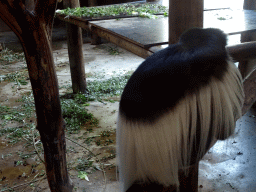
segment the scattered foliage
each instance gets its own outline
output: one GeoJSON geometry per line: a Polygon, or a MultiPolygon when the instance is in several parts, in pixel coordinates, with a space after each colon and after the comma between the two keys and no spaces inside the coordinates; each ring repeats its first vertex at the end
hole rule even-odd
{"type": "Polygon", "coordinates": [[[97,125],[98,121],[98,120],[94,118],[92,114],[87,111],[83,105],[79,104],[80,101],[78,100],[66,99],[62,99],[61,102],[62,112],[64,120],[65,118],[67,133],[78,133],[81,128],[82,125],[84,125],[89,122],[90,124],[97,125]]]}
{"type": "Polygon", "coordinates": [[[23,85],[27,85],[28,83],[29,78],[28,76],[28,72],[29,71],[26,70],[22,71],[18,72],[18,71],[11,73],[8,74],[3,76],[2,77],[3,80],[11,82],[15,82],[15,84],[19,86],[23,85]]]}
{"type": "Polygon", "coordinates": [[[14,52],[11,50],[7,48],[4,48],[0,53],[0,64],[8,64],[18,62],[25,62],[25,58],[24,53],[20,53],[14,52]]]}
{"type": "Polygon", "coordinates": [[[167,7],[157,4],[144,3],[144,4],[140,3],[137,3],[133,4],[123,4],[106,6],[96,7],[85,7],[69,8],[62,10],[56,10],[56,13],[64,14],[68,16],[74,16],[90,18],[108,17],[125,16],[129,16],[129,15],[145,17],[152,18],[153,14],[164,13],[166,17],[168,14],[167,15],[168,10],[167,7]]]}
{"type": "Polygon", "coordinates": [[[88,88],[88,100],[91,100],[96,99],[100,101],[103,99],[107,100],[108,97],[119,96],[121,95],[124,88],[131,75],[125,75],[121,76],[113,77],[111,78],[106,80],[88,81],[87,90],[88,88]]]}

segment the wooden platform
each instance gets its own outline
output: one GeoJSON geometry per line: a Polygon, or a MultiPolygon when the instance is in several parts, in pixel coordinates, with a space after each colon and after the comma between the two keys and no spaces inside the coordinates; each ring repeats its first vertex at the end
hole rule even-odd
{"type": "MultiPolygon", "coordinates": [[[[130,18],[118,20],[112,19],[113,20],[90,21],[89,23],[93,26],[116,34],[124,38],[129,39],[137,43],[141,46],[145,48],[161,44],[168,44],[168,17],[160,16],[159,15],[158,19],[150,19],[135,17],[137,18],[130,18]]],[[[229,35],[238,34],[247,31],[256,31],[256,12],[251,10],[235,11],[230,10],[222,10],[204,11],[204,27],[207,28],[212,27],[219,28],[229,35]]]]}
{"type": "Polygon", "coordinates": [[[157,19],[153,19],[137,17],[129,18],[118,20],[114,19],[108,20],[94,21],[90,21],[89,24],[94,27],[97,28],[101,29],[103,31],[117,35],[119,37],[132,42],[137,45],[146,49],[152,46],[154,46],[168,43],[168,17],[160,16],[159,15],[157,19]]]}
{"type": "Polygon", "coordinates": [[[256,31],[256,11],[252,10],[238,10],[234,11],[229,9],[224,11],[225,10],[205,11],[204,14],[204,27],[207,28],[211,27],[218,28],[219,28],[229,35],[239,34],[243,32],[256,31]]]}
{"type": "MultiPolygon", "coordinates": [[[[95,34],[101,37],[142,57],[145,58],[153,53],[148,48],[159,45],[168,44],[168,18],[160,15],[157,19],[153,19],[137,17],[114,19],[101,20],[95,19],[96,20],[74,17],[72,16],[68,17],[62,16],[64,15],[57,14],[58,18],[67,22],[72,23],[85,29],[90,30],[95,34]]],[[[211,27],[215,28],[219,28],[229,35],[238,34],[245,32],[250,32],[256,31],[256,12],[252,10],[241,10],[233,11],[229,9],[222,9],[218,10],[204,11],[204,27],[207,28],[211,27]]]]}

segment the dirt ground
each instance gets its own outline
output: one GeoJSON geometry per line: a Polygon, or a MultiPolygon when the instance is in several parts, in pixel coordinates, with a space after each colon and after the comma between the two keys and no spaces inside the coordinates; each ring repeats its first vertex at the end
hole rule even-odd
{"type": "MultiPolygon", "coordinates": [[[[106,188],[106,191],[117,191],[118,184],[116,177],[115,138],[116,119],[118,108],[118,103],[119,97],[110,98],[116,102],[101,102],[96,101],[90,102],[86,109],[98,119],[99,123],[97,127],[93,127],[90,133],[85,136],[82,134],[86,131],[86,126],[77,134],[70,135],[66,141],[67,145],[67,160],[70,177],[74,184],[74,191],[98,192],[106,188]],[[80,159],[87,159],[89,155],[88,149],[97,155],[98,159],[101,159],[101,163],[95,162],[96,158],[93,158],[97,170],[90,168],[85,172],[92,172],[88,176],[89,181],[78,177],[79,173],[74,167],[80,159]],[[108,139],[112,141],[106,145],[97,146],[95,141],[88,145],[84,143],[87,138],[96,138],[105,131],[108,131],[110,135],[108,139]],[[106,173],[103,175],[102,167],[106,173]]],[[[0,138],[0,187],[1,191],[41,191],[45,192],[50,191],[48,185],[44,172],[44,165],[36,154],[23,160],[19,154],[24,154],[33,153],[36,148],[26,148],[26,140],[22,140],[16,144],[10,144],[5,135],[0,138]]],[[[85,33],[83,49],[85,66],[88,81],[93,80],[100,77],[104,79],[114,76],[122,75],[136,68],[143,60],[143,59],[128,52],[109,43],[105,43],[99,46],[91,45],[85,33]],[[110,50],[115,50],[117,53],[111,56],[110,50]],[[109,50],[109,46],[114,49],[109,50]]],[[[65,28],[59,28],[54,30],[53,35],[53,52],[56,68],[58,80],[60,88],[60,96],[71,91],[64,87],[71,85],[71,81],[68,57],[67,49],[65,28]]],[[[23,95],[30,94],[31,88],[28,77],[27,79],[28,85],[18,85],[14,82],[4,81],[0,81],[0,104],[11,107],[19,106],[21,102],[17,102],[23,95]]],[[[23,52],[17,39],[12,32],[5,32],[0,34],[0,40],[3,46],[18,52],[23,52]]],[[[0,66],[0,77],[3,78],[9,74],[17,72],[26,71],[26,66],[25,62],[18,62],[0,66]]],[[[14,127],[22,126],[22,124],[10,123],[5,126],[14,127]]],[[[29,122],[34,123],[37,121],[34,116],[29,122]]]]}

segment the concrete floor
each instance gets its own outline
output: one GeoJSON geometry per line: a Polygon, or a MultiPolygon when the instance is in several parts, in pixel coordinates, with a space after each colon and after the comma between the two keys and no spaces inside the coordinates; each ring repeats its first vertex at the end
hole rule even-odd
{"type": "Polygon", "coordinates": [[[225,141],[218,141],[209,151],[200,162],[199,175],[199,191],[216,191],[221,192],[219,191],[227,192],[225,191],[250,192],[256,192],[256,118],[256,109],[251,109],[250,111],[238,120],[235,133],[232,137],[225,141]]]}

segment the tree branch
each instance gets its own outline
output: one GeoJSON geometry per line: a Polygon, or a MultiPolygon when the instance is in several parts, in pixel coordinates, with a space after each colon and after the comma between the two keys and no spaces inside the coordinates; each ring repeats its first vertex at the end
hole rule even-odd
{"type": "Polygon", "coordinates": [[[13,30],[15,34],[19,37],[20,41],[23,41],[24,34],[26,34],[31,37],[31,36],[26,33],[28,31],[29,31],[34,24],[35,17],[34,17],[33,13],[28,10],[22,2],[21,0],[15,1],[5,0],[1,0],[0,3],[0,18],[13,30]]]}
{"type": "Polygon", "coordinates": [[[21,26],[19,26],[17,21],[16,20],[16,19],[12,13],[14,10],[14,9],[10,4],[8,0],[1,0],[0,3],[0,18],[14,31],[16,35],[21,34],[22,28],[21,30],[21,26]]]}

